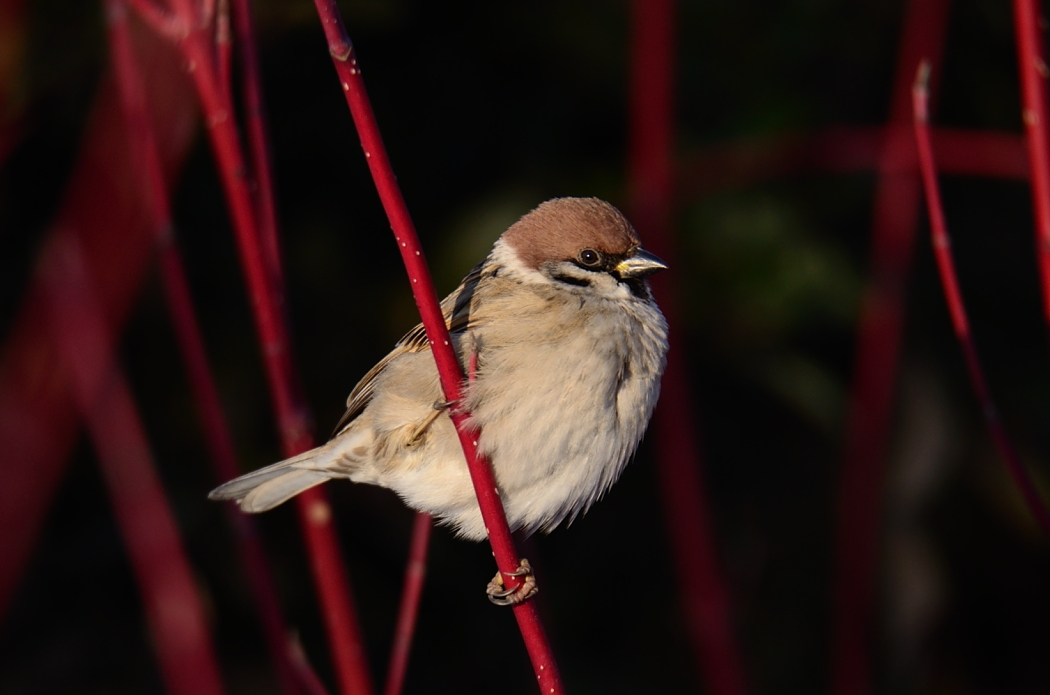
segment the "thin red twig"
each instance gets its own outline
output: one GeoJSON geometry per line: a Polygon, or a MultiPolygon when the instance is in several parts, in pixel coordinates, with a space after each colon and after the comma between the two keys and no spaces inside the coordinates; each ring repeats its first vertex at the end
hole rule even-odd
{"type": "Polygon", "coordinates": [[[929,72],[928,62],[920,66],[913,91],[915,135],[930,221],[931,240],[954,329],[963,351],[969,375],[993,440],[1026,505],[1045,533],[1050,537],[1050,515],[1033,482],[1005,431],[991,396],[974,344],[954,267],[947,228],[937,180],[928,124],[929,118],[927,81],[929,72]]]}
{"type": "MultiPolygon", "coordinates": [[[[289,336],[280,298],[279,275],[272,267],[276,260],[264,251],[257,214],[253,204],[247,165],[242,148],[232,103],[220,86],[208,27],[194,28],[180,44],[195,83],[231,217],[248,289],[285,456],[292,456],[307,450],[312,444],[308,413],[291,358],[289,336]]],[[[294,502],[305,542],[307,556],[318,592],[332,659],[342,692],[348,695],[370,695],[373,691],[347,572],[339,551],[331,509],[324,489],[315,488],[298,495],[294,502]]],[[[195,11],[193,0],[171,0],[173,11],[192,25],[195,11]]]]}
{"type": "Polygon", "coordinates": [[[833,592],[831,689],[832,695],[864,695],[872,689],[871,656],[879,535],[885,459],[903,327],[906,286],[911,267],[920,205],[921,186],[915,166],[902,170],[895,167],[906,158],[905,150],[913,150],[910,96],[914,67],[923,55],[939,58],[943,49],[950,0],[911,0],[907,7],[902,32],[885,141],[875,193],[869,276],[862,296],[852,383],[847,414],[842,468],[836,507],[833,592]]]}
{"type": "Polygon", "coordinates": [[[232,91],[232,68],[233,42],[230,13],[230,0],[218,0],[216,7],[214,37],[220,87],[224,93],[227,101],[233,104],[232,91]]]}
{"type": "Polygon", "coordinates": [[[254,28],[248,0],[229,0],[232,4],[233,27],[240,60],[247,140],[255,186],[256,214],[262,239],[263,249],[275,279],[275,285],[280,288],[283,296],[283,281],[281,277],[280,248],[271,157],[258,54],[254,28]]]}
{"type": "Polygon", "coordinates": [[[400,695],[403,687],[420,605],[426,572],[426,557],[433,523],[430,515],[419,512],[415,516],[405,573],[405,580],[390,658],[384,695],[400,695]]]}
{"type": "MultiPolygon", "coordinates": [[[[207,359],[202,336],[197,322],[181,257],[172,235],[172,222],[168,192],[147,111],[140,72],[131,44],[123,0],[107,0],[106,5],[113,67],[121,93],[129,136],[137,155],[136,169],[143,172],[142,187],[154,220],[154,229],[161,252],[161,272],[165,296],[173,321],[180,350],[203,423],[211,462],[220,481],[235,478],[239,471],[231,437],[222,412],[217,389],[207,359]]],[[[287,631],[256,527],[252,519],[227,506],[226,510],[237,539],[237,545],[282,690],[290,695],[295,695],[300,689],[289,660],[286,644],[287,631]]]]}
{"type": "MultiPolygon", "coordinates": [[[[681,604],[706,691],[720,695],[739,695],[748,691],[743,665],[733,632],[729,595],[720,571],[707,502],[696,420],[689,391],[684,352],[676,331],[672,330],[667,369],[663,377],[661,399],[654,417],[659,477],[681,604]]],[[[671,263],[670,274],[653,277],[653,291],[672,328],[680,324],[678,300],[671,284],[675,272],[672,221],[674,202],[674,62],[675,40],[674,7],[673,0],[635,0],[631,5],[629,186],[631,195],[631,212],[648,248],[671,263]]]]}
{"type": "MultiPolygon", "coordinates": [[[[413,293],[436,363],[447,402],[459,402],[463,372],[453,350],[448,332],[415,229],[394,175],[372,110],[353,48],[334,0],[315,0],[334,65],[349,106],[371,173],[392,228],[410,280],[413,293]]],[[[467,427],[468,414],[453,408],[451,417],[459,435],[496,561],[507,588],[518,587],[519,579],[510,574],[519,567],[519,557],[508,526],[491,465],[477,450],[478,433],[467,427]]],[[[552,653],[533,601],[527,601],[512,607],[543,693],[561,693],[563,688],[552,653]]]]}
{"type": "Polygon", "coordinates": [[[1048,69],[1037,0],[1014,0],[1013,5],[1023,104],[1023,116],[1031,174],[1030,181],[1035,221],[1036,256],[1039,269],[1046,320],[1050,325],[1050,136],[1048,132],[1050,113],[1048,106],[1047,85],[1048,69]]]}
{"type": "Polygon", "coordinates": [[[43,269],[50,292],[49,318],[56,343],[73,380],[74,391],[95,446],[112,505],[137,578],[155,648],[168,692],[177,695],[221,695],[223,689],[202,603],[169,506],[153,463],[145,433],[126,381],[113,359],[113,343],[106,329],[95,294],[78,246],[71,240],[49,257],[53,262],[43,269]]]}

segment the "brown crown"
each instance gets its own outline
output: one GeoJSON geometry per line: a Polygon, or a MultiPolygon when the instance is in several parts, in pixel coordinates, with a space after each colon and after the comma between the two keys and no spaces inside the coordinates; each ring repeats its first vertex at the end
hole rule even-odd
{"type": "Polygon", "coordinates": [[[524,216],[504,233],[502,238],[513,248],[522,262],[530,268],[537,269],[546,262],[574,259],[581,250],[591,248],[608,255],[623,256],[639,245],[637,233],[621,212],[610,204],[597,198],[573,198],[565,197],[546,201],[524,216]]]}

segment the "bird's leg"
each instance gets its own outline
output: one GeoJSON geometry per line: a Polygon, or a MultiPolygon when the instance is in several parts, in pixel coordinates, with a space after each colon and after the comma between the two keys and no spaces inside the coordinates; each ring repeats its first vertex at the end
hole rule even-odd
{"type": "Polygon", "coordinates": [[[503,606],[513,606],[527,601],[538,592],[538,587],[528,559],[522,558],[519,562],[519,569],[506,573],[509,577],[515,577],[521,579],[520,583],[512,589],[504,588],[503,573],[498,571],[493,579],[487,586],[486,593],[489,599],[493,604],[503,606]]]}
{"type": "Polygon", "coordinates": [[[429,427],[443,412],[456,404],[456,402],[437,401],[433,405],[433,412],[427,416],[421,424],[415,428],[407,439],[407,444],[411,445],[417,442],[418,440],[429,427]]]}

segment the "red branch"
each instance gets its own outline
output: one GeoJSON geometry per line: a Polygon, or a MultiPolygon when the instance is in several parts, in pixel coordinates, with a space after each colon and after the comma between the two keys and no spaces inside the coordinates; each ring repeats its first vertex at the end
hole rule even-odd
{"type": "Polygon", "coordinates": [[[78,246],[71,238],[48,257],[52,262],[43,268],[51,299],[48,310],[54,338],[72,378],[75,395],[90,430],[112,505],[142,594],[147,619],[168,692],[177,695],[220,695],[223,691],[216,658],[193,575],[180,540],[177,527],[153,463],[143,427],[125,379],[113,361],[113,343],[105,327],[95,294],[78,246]]]}
{"type": "Polygon", "coordinates": [[[419,512],[415,516],[405,573],[405,580],[389,665],[384,695],[399,695],[402,691],[419,610],[426,572],[426,556],[433,523],[430,515],[419,512]]]}
{"type": "MultiPolygon", "coordinates": [[[[352,45],[334,0],[315,0],[334,65],[347,100],[373,179],[390,222],[410,280],[413,293],[436,363],[446,401],[453,402],[460,400],[463,372],[452,347],[449,335],[415,229],[390,164],[371,106],[352,45]]],[[[518,578],[508,574],[519,568],[519,558],[505,516],[491,464],[477,452],[478,432],[466,428],[468,413],[453,409],[450,415],[459,435],[495,558],[507,588],[515,588],[519,583],[518,578]]],[[[543,693],[561,693],[563,686],[533,600],[512,607],[543,693]]]]}
{"type": "Polygon", "coordinates": [[[1050,115],[1046,84],[1048,74],[1037,0],[1014,0],[1013,4],[1023,103],[1023,115],[1031,173],[1030,182],[1034,208],[1037,263],[1039,267],[1046,320],[1050,324],[1050,137],[1048,133],[1048,119],[1050,115]]]}
{"type": "MultiPolygon", "coordinates": [[[[389,665],[384,695],[400,695],[403,687],[412,641],[414,635],[426,572],[426,556],[433,523],[431,515],[419,512],[415,516],[405,574],[405,580],[389,665]]],[[[471,351],[468,367],[468,378],[471,382],[475,378],[477,366],[477,352],[471,351]]]]}
{"type": "Polygon", "coordinates": [[[261,81],[261,73],[253,23],[248,0],[229,0],[232,5],[234,31],[241,61],[243,98],[250,159],[255,182],[256,216],[262,237],[263,249],[275,279],[275,283],[283,292],[276,207],[269,140],[261,81]]]}
{"type": "MultiPolygon", "coordinates": [[[[728,592],[721,574],[710,521],[696,421],[688,387],[688,376],[678,332],[672,330],[667,369],[663,377],[660,403],[654,417],[659,476],[681,603],[706,691],[719,695],[737,695],[747,692],[746,677],[733,632],[728,592]]],[[[629,181],[631,197],[631,213],[649,249],[670,261],[674,273],[673,223],[674,59],[674,8],[672,0],[635,0],[632,4],[631,40],[629,181]]],[[[671,284],[672,274],[653,277],[653,291],[672,328],[680,325],[678,300],[671,284]]]]}
{"type": "Polygon", "coordinates": [[[954,329],[963,351],[969,375],[992,437],[1008,470],[1030,511],[1046,534],[1050,537],[1050,513],[1041,499],[1031,478],[1020,460],[1001,423],[976,352],[954,267],[938,184],[929,131],[928,91],[926,86],[929,70],[928,64],[922,63],[913,91],[915,135],[931,227],[931,240],[954,329]]]}
{"type": "MultiPolygon", "coordinates": [[[[911,131],[902,125],[864,127],[835,127],[811,133],[789,133],[768,137],[748,137],[709,146],[689,154],[683,159],[676,173],[677,196],[682,204],[723,190],[735,190],[773,180],[821,172],[850,173],[868,172],[878,169],[885,171],[912,171],[916,166],[914,149],[910,147],[911,131]],[[907,146],[885,147],[889,138],[901,139],[907,146]]],[[[1024,138],[1018,134],[953,128],[934,128],[931,134],[934,151],[944,173],[1018,180],[1027,180],[1029,167],[1024,138]]]]}
{"type": "Polygon", "coordinates": [[[219,0],[216,7],[214,35],[218,77],[220,86],[228,101],[232,102],[232,64],[233,42],[231,24],[229,0],[219,0]]]}
{"type": "MultiPolygon", "coordinates": [[[[250,188],[250,180],[231,101],[222,88],[214,58],[214,45],[208,27],[194,24],[194,4],[192,0],[171,0],[173,12],[194,29],[179,43],[195,83],[231,217],[247,285],[285,456],[292,456],[307,450],[312,445],[307,407],[301,395],[298,377],[292,362],[288,330],[282,308],[279,274],[274,271],[275,258],[265,250],[250,188]]],[[[340,555],[331,508],[324,489],[315,488],[296,496],[295,504],[314,580],[317,587],[333,663],[343,692],[349,695],[369,695],[373,692],[346,570],[340,555]]]]}
{"type": "MultiPolygon", "coordinates": [[[[141,172],[142,189],[153,217],[154,230],[161,253],[161,273],[166,301],[172,317],[179,346],[204,427],[207,446],[217,478],[221,481],[237,477],[239,469],[231,437],[222,412],[217,389],[207,359],[202,336],[194,311],[181,256],[172,236],[172,221],[168,191],[156,146],[154,132],[147,113],[142,81],[129,36],[126,8],[121,0],[107,0],[106,7],[113,68],[120,89],[129,139],[133,145],[135,170],[141,172]]],[[[287,646],[287,631],[254,520],[227,506],[228,519],[236,534],[237,546],[263,627],[265,638],[284,692],[293,695],[299,691],[287,646]]]]}
{"type": "Polygon", "coordinates": [[[907,7],[897,61],[887,134],[879,165],[879,177],[875,192],[869,277],[863,291],[843,452],[843,462],[837,500],[834,556],[831,691],[833,695],[864,695],[871,690],[871,643],[885,457],[903,327],[906,282],[910,273],[921,194],[920,182],[913,166],[903,171],[894,167],[915,144],[910,136],[911,120],[910,94],[914,67],[923,55],[939,57],[944,46],[949,0],[911,0],[907,7]]]}
{"type": "MultiPolygon", "coordinates": [[[[0,359],[0,491],[0,612],[4,612],[16,586],[75,441],[80,419],[73,400],[68,370],[63,369],[46,320],[47,290],[38,272],[27,289],[16,320],[11,325],[0,359]]],[[[104,81],[82,139],[82,146],[59,210],[37,264],[49,265],[48,255],[61,245],[59,237],[75,238],[93,279],[98,302],[112,334],[119,334],[143,280],[154,246],[149,215],[132,172],[127,134],[122,122],[119,99],[112,81],[104,81]]],[[[166,175],[170,177],[179,169],[193,140],[194,107],[190,90],[174,52],[161,41],[144,46],[142,58],[154,79],[148,86],[152,116],[159,125],[158,149],[166,175]]]]}

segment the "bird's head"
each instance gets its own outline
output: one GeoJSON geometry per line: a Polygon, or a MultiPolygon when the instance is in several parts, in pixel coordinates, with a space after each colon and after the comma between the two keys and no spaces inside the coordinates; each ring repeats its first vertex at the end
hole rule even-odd
{"type": "Polygon", "coordinates": [[[534,271],[550,282],[558,283],[568,289],[615,298],[629,296],[649,298],[646,276],[667,267],[665,263],[641,247],[636,231],[620,211],[609,203],[596,198],[558,198],[545,202],[524,216],[503,234],[502,239],[519,263],[527,270],[534,271]]]}

